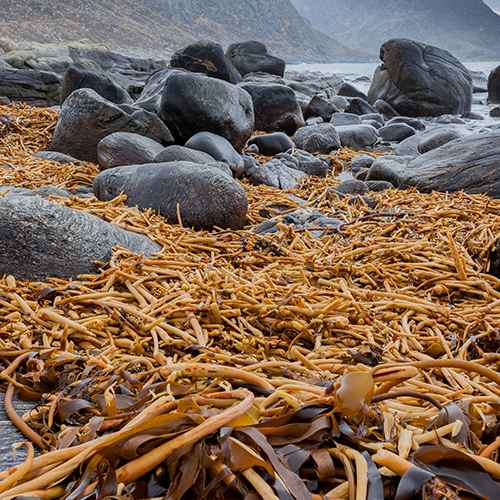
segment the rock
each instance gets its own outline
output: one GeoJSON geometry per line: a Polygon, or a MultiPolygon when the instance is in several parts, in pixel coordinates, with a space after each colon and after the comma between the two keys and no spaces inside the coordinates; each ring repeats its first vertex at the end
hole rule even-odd
{"type": "Polygon", "coordinates": [[[79,166],[84,166],[84,164],[76,158],[62,153],[51,151],[39,151],[35,153],[34,152],[33,156],[39,158],[50,161],[54,161],[58,163],[63,164],[74,163],[79,166]]]}
{"type": "Polygon", "coordinates": [[[144,109],[147,111],[156,113],[160,107],[161,99],[163,91],[168,80],[173,75],[184,74],[187,70],[166,68],[158,71],[154,73],[146,80],[145,85],[138,99],[135,101],[134,106],[144,109]]]}
{"type": "Polygon", "coordinates": [[[421,120],[414,118],[398,116],[391,119],[386,123],[386,125],[390,125],[400,123],[404,123],[416,130],[419,131],[425,130],[425,126],[423,122],[421,120]]]}
{"type": "Polygon", "coordinates": [[[334,126],[328,123],[324,123],[318,125],[302,127],[294,134],[292,139],[298,149],[304,150],[310,153],[318,153],[327,154],[334,150],[339,149],[341,145],[339,135],[334,126]]]}
{"type": "Polygon", "coordinates": [[[381,114],[377,113],[371,113],[364,115],[360,116],[361,123],[365,123],[371,121],[375,121],[379,123],[382,127],[385,123],[385,119],[381,114]]]}
{"type": "Polygon", "coordinates": [[[393,39],[384,43],[380,50],[380,58],[384,63],[376,69],[368,95],[368,102],[373,103],[380,99],[386,100],[398,113],[407,116],[438,116],[444,114],[461,114],[471,110],[472,92],[472,79],[467,69],[451,54],[445,50],[432,46],[406,39],[393,39]]]}
{"type": "Polygon", "coordinates": [[[330,170],[330,161],[325,161],[320,157],[314,156],[307,152],[298,150],[294,155],[287,153],[283,153],[276,155],[276,158],[289,167],[302,171],[309,175],[321,176],[323,177],[327,176],[330,170]]]}
{"type": "Polygon", "coordinates": [[[488,96],[487,101],[491,104],[495,104],[500,103],[500,65],[493,70],[491,72],[488,78],[487,86],[488,96]]]}
{"type": "Polygon", "coordinates": [[[385,126],[379,129],[378,133],[381,139],[385,141],[396,142],[400,142],[408,137],[412,136],[416,133],[415,129],[408,125],[404,123],[394,123],[385,126]]]}
{"type": "Polygon", "coordinates": [[[301,109],[297,101],[295,94],[287,85],[259,83],[243,82],[237,85],[246,91],[251,95],[255,117],[255,130],[270,132],[279,131],[292,135],[299,128],[305,125],[301,109]]]}
{"type": "Polygon", "coordinates": [[[366,101],[367,101],[367,96],[353,85],[347,82],[343,82],[338,91],[338,95],[342,96],[356,98],[354,97],[360,98],[366,101]]]}
{"type": "Polygon", "coordinates": [[[331,102],[325,99],[318,96],[314,96],[310,101],[304,116],[305,120],[311,117],[321,117],[325,122],[329,122],[331,119],[333,114],[339,111],[331,102]]]}
{"type": "Polygon", "coordinates": [[[293,188],[298,185],[300,178],[308,176],[304,172],[288,167],[278,159],[274,159],[261,165],[256,169],[253,172],[249,179],[252,184],[256,185],[260,185],[262,184],[284,190],[293,188]]]}
{"type": "Polygon", "coordinates": [[[318,94],[322,90],[322,86],[320,82],[313,80],[314,81],[300,82],[291,81],[293,82],[287,82],[288,87],[289,87],[295,91],[306,95],[311,98],[318,94]]]}
{"type": "Polygon", "coordinates": [[[473,85],[473,93],[484,93],[488,91],[487,85],[488,79],[486,75],[481,71],[477,71],[469,70],[469,73],[472,79],[473,85]]]}
{"type": "Polygon", "coordinates": [[[0,186],[0,193],[4,195],[5,196],[22,196],[26,195],[31,196],[32,189],[20,187],[5,185],[7,186],[0,186]]]}
{"type": "Polygon", "coordinates": [[[490,117],[495,117],[493,118],[500,117],[500,107],[497,106],[497,107],[491,109],[489,115],[490,113],[490,117]]]}
{"type": "Polygon", "coordinates": [[[364,195],[369,193],[368,187],[364,182],[357,180],[353,179],[349,179],[341,182],[337,188],[337,192],[338,191],[344,194],[360,195],[364,195]]]}
{"type": "Polygon", "coordinates": [[[131,115],[118,106],[103,98],[91,89],[78,89],[68,97],[60,113],[50,148],[51,151],[56,151],[73,156],[81,160],[97,163],[98,159],[97,150],[98,144],[103,138],[116,132],[130,132],[139,134],[157,141],[166,146],[173,142],[173,138],[168,129],[156,116],[142,109],[137,109],[131,115]]]}
{"type": "Polygon", "coordinates": [[[145,209],[151,208],[161,214],[171,224],[178,224],[178,210],[184,227],[192,227],[196,229],[212,230],[214,226],[222,228],[240,229],[245,223],[248,201],[243,187],[235,180],[219,170],[210,166],[181,161],[175,162],[128,166],[102,171],[94,180],[94,190],[98,198],[103,201],[111,200],[123,191],[127,196],[127,205],[145,209]]]}
{"type": "Polygon", "coordinates": [[[378,206],[378,201],[372,198],[371,197],[358,195],[359,196],[352,197],[346,202],[350,205],[361,205],[366,204],[370,209],[374,209],[378,206]]]}
{"type": "Polygon", "coordinates": [[[259,168],[260,164],[258,160],[253,157],[246,154],[242,155],[242,156],[244,163],[244,174],[246,177],[250,177],[257,168],[259,168]]]}
{"type": "Polygon", "coordinates": [[[379,136],[375,127],[367,124],[361,124],[357,125],[347,125],[335,127],[340,139],[341,146],[354,149],[371,147],[379,140],[379,136]]]}
{"type": "Polygon", "coordinates": [[[249,74],[247,73],[263,72],[283,77],[286,64],[284,60],[269,54],[267,48],[263,43],[256,41],[245,41],[247,42],[233,43],[227,48],[226,55],[242,76],[249,74]]]}
{"type": "Polygon", "coordinates": [[[439,116],[436,120],[436,123],[441,124],[454,124],[465,125],[466,122],[462,119],[457,116],[449,115],[441,115],[443,116],[439,116]]]}
{"type": "Polygon", "coordinates": [[[242,88],[221,80],[208,77],[202,74],[185,72],[168,75],[162,94],[158,115],[172,132],[176,142],[184,143],[191,137],[199,132],[210,132],[223,137],[228,140],[237,151],[241,151],[254,130],[254,113],[252,99],[248,93],[242,88]]]}
{"type": "Polygon", "coordinates": [[[462,120],[463,119],[474,120],[479,120],[477,121],[484,120],[484,119],[482,116],[476,113],[472,112],[468,112],[461,115],[462,120]]]}
{"type": "Polygon", "coordinates": [[[434,127],[425,131],[410,137],[400,142],[396,148],[396,154],[400,156],[418,156],[424,152],[426,152],[441,146],[449,142],[463,137],[464,133],[460,128],[456,127],[438,126],[440,127],[434,127]]]}
{"type": "Polygon", "coordinates": [[[344,111],[347,113],[352,113],[358,115],[372,114],[373,113],[377,114],[377,110],[367,102],[363,99],[356,97],[351,100],[348,105],[344,111]]]}
{"type": "Polygon", "coordinates": [[[295,92],[295,95],[298,103],[303,114],[303,116],[306,112],[310,102],[312,98],[311,97],[306,95],[299,92],[295,92]]]}
{"type": "Polygon", "coordinates": [[[32,106],[47,107],[59,104],[60,100],[62,77],[55,73],[30,69],[17,69],[0,67],[0,96],[3,96],[13,102],[23,102],[32,106]]]}
{"type": "Polygon", "coordinates": [[[247,74],[243,77],[243,82],[267,83],[275,83],[279,84],[286,85],[286,83],[284,79],[278,75],[272,74],[265,72],[260,71],[256,72],[252,72],[247,74]]]}
{"type": "Polygon", "coordinates": [[[332,115],[330,122],[333,126],[355,125],[362,123],[359,115],[352,113],[337,113],[332,115]]]}
{"type": "Polygon", "coordinates": [[[99,142],[98,147],[98,163],[101,170],[128,165],[136,165],[150,163],[154,162],[155,157],[165,148],[162,145],[153,140],[138,134],[125,132],[117,132],[106,137],[99,142]]]}
{"type": "Polygon", "coordinates": [[[357,174],[364,173],[366,177],[367,172],[373,163],[375,158],[367,154],[358,154],[351,160],[350,169],[352,174],[355,178],[359,180],[364,180],[357,176],[359,175],[357,174]]]}
{"type": "Polygon", "coordinates": [[[156,155],[154,159],[155,163],[179,162],[184,161],[200,164],[211,164],[216,161],[214,158],[205,152],[177,145],[172,145],[165,148],[156,155]]]}
{"type": "Polygon", "coordinates": [[[344,112],[349,103],[349,101],[344,97],[336,95],[330,98],[330,102],[341,112],[344,112]]]}
{"type": "Polygon", "coordinates": [[[47,198],[51,196],[61,197],[66,198],[70,196],[70,192],[55,186],[43,186],[34,189],[30,189],[23,193],[18,193],[19,196],[39,196],[43,198],[47,198]]]}
{"type": "Polygon", "coordinates": [[[383,191],[389,189],[395,189],[394,185],[387,181],[366,181],[366,185],[367,185],[370,191],[377,192],[383,191]]]}
{"type": "Polygon", "coordinates": [[[200,132],[193,136],[186,142],[185,147],[204,152],[208,154],[218,162],[223,162],[229,165],[233,173],[234,177],[238,178],[242,176],[244,171],[244,163],[242,157],[233,147],[230,142],[223,137],[209,132],[200,132]]]}
{"type": "Polygon", "coordinates": [[[225,55],[221,45],[212,41],[204,40],[199,40],[176,52],[171,58],[170,65],[173,68],[182,68],[192,72],[204,73],[205,75],[223,80],[234,84],[239,83],[242,79],[240,73],[225,55]]]}
{"type": "Polygon", "coordinates": [[[390,119],[394,117],[399,116],[399,113],[388,103],[382,99],[377,99],[373,105],[373,106],[377,111],[387,119],[390,119]]]}
{"type": "Polygon", "coordinates": [[[66,280],[74,278],[82,274],[93,274],[99,271],[95,261],[106,263],[111,258],[113,246],[123,247],[139,255],[144,252],[148,256],[155,252],[161,251],[161,247],[145,236],[123,230],[97,217],[81,211],[71,209],[50,201],[35,197],[21,197],[13,196],[0,199],[0,274],[13,274],[18,279],[45,280],[48,276],[66,280]]]}
{"type": "Polygon", "coordinates": [[[500,159],[500,130],[465,137],[446,144],[410,160],[406,156],[397,163],[393,160],[385,165],[377,165],[379,158],[375,161],[370,170],[367,179],[372,180],[387,180],[400,189],[415,188],[423,192],[428,193],[434,190],[444,192],[457,192],[461,190],[471,194],[480,193],[496,198],[500,197],[500,173],[498,166],[500,159]]]}
{"type": "Polygon", "coordinates": [[[324,123],[324,121],[321,117],[317,116],[315,117],[311,117],[306,120],[306,126],[314,125],[318,125],[319,124],[324,123]]]}
{"type": "Polygon", "coordinates": [[[61,98],[61,105],[73,91],[82,88],[88,88],[92,89],[104,98],[116,104],[121,104],[123,103],[132,104],[133,100],[130,95],[94,62],[86,60],[81,60],[71,64],[67,69],[62,83],[61,98]]]}
{"type": "Polygon", "coordinates": [[[270,134],[260,135],[252,137],[248,142],[248,146],[256,145],[260,154],[266,156],[274,156],[280,153],[284,153],[289,149],[293,147],[293,142],[284,132],[276,132],[270,134]]]}

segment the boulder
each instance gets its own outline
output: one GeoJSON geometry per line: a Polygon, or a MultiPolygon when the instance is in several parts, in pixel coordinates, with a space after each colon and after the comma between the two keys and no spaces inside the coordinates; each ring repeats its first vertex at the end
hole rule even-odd
{"type": "Polygon", "coordinates": [[[94,192],[99,199],[105,201],[111,200],[122,192],[127,195],[126,205],[136,206],[140,209],[153,209],[162,215],[171,224],[182,222],[183,226],[196,229],[211,230],[216,226],[222,228],[240,229],[245,223],[248,204],[247,196],[240,183],[227,175],[222,171],[211,166],[182,161],[176,162],[126,166],[101,172],[94,180],[94,192]]]}
{"type": "Polygon", "coordinates": [[[58,163],[63,164],[74,163],[79,166],[84,166],[84,164],[76,158],[62,153],[51,151],[39,151],[35,153],[34,152],[33,156],[39,158],[50,161],[54,161],[58,163]]]}
{"type": "Polygon", "coordinates": [[[322,124],[302,127],[294,134],[292,139],[298,149],[302,149],[310,153],[318,153],[327,154],[334,150],[339,149],[341,145],[339,135],[335,127],[327,122],[322,124]]]}
{"type": "Polygon", "coordinates": [[[377,99],[373,105],[373,106],[377,111],[387,119],[391,119],[391,118],[399,116],[399,113],[388,103],[382,99],[377,99]]]}
{"type": "Polygon", "coordinates": [[[17,69],[0,66],[0,96],[4,96],[13,102],[23,102],[32,106],[47,107],[58,105],[60,101],[62,78],[60,75],[51,72],[28,69],[17,69]]]}
{"type": "Polygon", "coordinates": [[[488,83],[488,79],[485,73],[481,71],[474,71],[469,69],[469,73],[472,79],[473,85],[473,93],[484,93],[488,91],[487,85],[488,83]]]}
{"type": "Polygon", "coordinates": [[[283,77],[286,64],[284,60],[269,54],[267,47],[263,43],[256,41],[248,41],[230,44],[226,52],[226,56],[243,77],[249,73],[263,72],[283,77]]]}
{"type": "Polygon", "coordinates": [[[498,166],[500,159],[500,131],[493,131],[469,136],[455,140],[415,158],[401,157],[393,157],[384,166],[378,163],[379,158],[374,162],[367,176],[367,180],[387,180],[400,189],[415,188],[422,192],[428,193],[434,190],[444,192],[457,192],[461,190],[471,194],[485,194],[494,198],[500,197],[500,170],[498,166]]]}
{"type": "Polygon", "coordinates": [[[395,189],[394,185],[387,181],[367,181],[366,184],[368,187],[370,191],[377,192],[384,191],[390,189],[395,189]]]}
{"type": "Polygon", "coordinates": [[[362,153],[357,155],[351,160],[350,167],[351,173],[353,177],[357,179],[362,180],[360,174],[364,174],[364,177],[366,177],[367,172],[373,163],[375,158],[370,155],[362,153]]]}
{"type": "Polygon", "coordinates": [[[128,113],[118,106],[100,96],[94,91],[90,89],[78,89],[69,96],[61,110],[50,148],[51,151],[56,151],[73,156],[81,160],[97,163],[98,159],[97,146],[103,138],[116,132],[132,132],[148,137],[166,146],[173,143],[173,138],[168,129],[157,116],[142,109],[133,110],[133,113],[128,113]]]}
{"type": "Polygon", "coordinates": [[[185,145],[186,148],[190,148],[194,150],[201,151],[208,154],[218,162],[222,162],[228,164],[233,173],[234,177],[242,177],[244,170],[244,164],[242,156],[234,149],[230,142],[223,137],[209,132],[199,132],[188,140],[185,145]]]}
{"type": "Polygon", "coordinates": [[[243,82],[237,85],[248,92],[252,98],[255,117],[255,130],[270,132],[281,131],[291,136],[299,128],[305,125],[303,115],[293,90],[285,85],[261,83],[243,82]]]}
{"type": "Polygon", "coordinates": [[[415,134],[416,132],[414,128],[404,123],[393,123],[385,126],[379,129],[378,132],[379,135],[382,140],[392,142],[400,142],[405,139],[415,134]]]}
{"type": "Polygon", "coordinates": [[[276,158],[289,167],[304,172],[308,175],[310,175],[326,177],[330,170],[331,160],[327,161],[320,157],[311,155],[311,154],[305,151],[297,150],[295,154],[283,153],[276,155],[276,158]]]}
{"type": "Polygon", "coordinates": [[[173,68],[182,68],[188,71],[202,73],[208,76],[220,79],[235,84],[242,80],[241,75],[225,55],[221,45],[212,41],[204,40],[199,40],[176,52],[171,58],[170,65],[173,68]]]}
{"type": "Polygon", "coordinates": [[[361,123],[377,121],[382,127],[385,123],[385,119],[381,114],[377,113],[372,113],[360,116],[361,123]]]}
{"type": "Polygon", "coordinates": [[[351,100],[343,112],[348,113],[352,113],[360,116],[368,114],[378,114],[377,110],[372,106],[365,100],[358,97],[356,97],[351,100]]]}
{"type": "Polygon", "coordinates": [[[354,97],[360,98],[366,101],[367,100],[367,96],[353,85],[347,82],[343,82],[338,91],[338,95],[342,96],[356,98],[354,97]]]}
{"type": "Polygon", "coordinates": [[[386,125],[390,125],[400,123],[404,123],[416,130],[419,131],[425,130],[425,124],[420,120],[416,118],[398,116],[389,120],[386,124],[386,125]]]}
{"type": "Polygon", "coordinates": [[[266,156],[274,156],[280,153],[283,153],[292,148],[293,144],[292,140],[283,132],[276,132],[268,134],[255,136],[248,141],[248,146],[257,145],[259,154],[266,156]]]}
{"type": "Polygon", "coordinates": [[[365,182],[359,180],[353,179],[349,179],[344,181],[342,181],[338,186],[336,190],[344,194],[359,195],[365,195],[369,193],[369,189],[365,182]]]}
{"type": "Polygon", "coordinates": [[[353,149],[365,148],[366,147],[371,147],[380,139],[376,128],[371,125],[365,124],[360,124],[358,125],[347,125],[335,127],[340,139],[341,146],[353,149]]]}
{"type": "Polygon", "coordinates": [[[406,39],[391,39],[383,44],[380,51],[380,58],[384,63],[376,69],[368,95],[369,102],[374,103],[380,99],[386,101],[400,114],[407,116],[438,116],[444,114],[461,114],[471,110],[472,94],[472,79],[467,69],[450,53],[443,49],[406,39]]]}
{"type": "Polygon", "coordinates": [[[253,171],[249,178],[250,182],[255,185],[260,185],[262,184],[280,189],[290,189],[298,185],[300,177],[305,177],[308,175],[301,171],[289,167],[278,159],[274,159],[261,165],[253,171]]]}
{"type": "Polygon", "coordinates": [[[409,137],[398,144],[396,148],[396,154],[400,156],[418,156],[421,154],[444,145],[444,144],[463,137],[464,133],[460,127],[448,126],[437,126],[409,137]]]}
{"type": "Polygon", "coordinates": [[[0,274],[13,274],[18,279],[45,280],[48,276],[66,280],[74,278],[82,274],[93,274],[99,271],[95,261],[106,263],[110,259],[115,246],[123,247],[139,255],[143,253],[147,255],[161,251],[161,247],[145,236],[123,230],[97,217],[81,211],[71,209],[50,201],[35,197],[24,197],[13,196],[0,199],[0,274]]]}
{"type": "Polygon", "coordinates": [[[487,85],[488,97],[487,101],[491,104],[495,104],[500,103],[500,65],[493,70],[491,72],[488,78],[487,85]]]}
{"type": "Polygon", "coordinates": [[[310,117],[321,117],[325,122],[329,122],[331,119],[333,114],[339,111],[331,102],[323,98],[318,96],[314,96],[310,101],[306,110],[304,117],[306,120],[310,117]]]}
{"type": "Polygon", "coordinates": [[[165,148],[161,144],[151,139],[138,134],[125,132],[117,132],[106,137],[99,142],[98,147],[98,163],[101,170],[128,165],[136,165],[154,162],[155,157],[165,148]]]}
{"type": "Polygon", "coordinates": [[[341,113],[337,113],[333,114],[330,120],[330,123],[335,126],[352,125],[356,125],[361,123],[359,115],[352,113],[347,113],[343,112],[341,113]]]}
{"type": "Polygon", "coordinates": [[[211,164],[216,161],[214,158],[205,152],[177,145],[173,145],[161,150],[154,159],[154,162],[159,163],[164,163],[177,161],[178,162],[185,161],[200,164],[211,164]]]}
{"type": "Polygon", "coordinates": [[[207,131],[221,136],[228,140],[237,151],[241,151],[254,130],[254,111],[251,97],[244,89],[224,81],[201,74],[185,72],[168,75],[163,91],[158,111],[158,115],[172,132],[177,143],[184,143],[191,137],[199,132],[207,131]]]}
{"type": "Polygon", "coordinates": [[[70,94],[74,91],[81,88],[88,88],[92,89],[104,98],[116,104],[121,104],[123,103],[132,104],[133,100],[128,93],[94,62],[86,60],[81,60],[71,64],[67,69],[62,83],[61,98],[61,105],[65,101],[70,94]]]}

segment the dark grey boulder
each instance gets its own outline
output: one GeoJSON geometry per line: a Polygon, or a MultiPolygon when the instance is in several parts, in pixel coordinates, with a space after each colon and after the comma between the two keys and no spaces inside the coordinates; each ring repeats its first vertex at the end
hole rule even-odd
{"type": "Polygon", "coordinates": [[[353,85],[348,82],[343,82],[338,91],[338,95],[348,97],[353,97],[351,98],[357,97],[362,99],[366,101],[367,100],[367,96],[353,85]]]}
{"type": "Polygon", "coordinates": [[[335,127],[329,123],[324,123],[322,124],[303,127],[296,131],[292,139],[298,149],[304,150],[310,153],[318,153],[327,154],[334,150],[338,150],[341,146],[339,135],[335,127]]]}
{"type": "Polygon", "coordinates": [[[250,155],[244,154],[242,156],[244,163],[244,174],[246,177],[250,177],[257,168],[259,168],[260,164],[258,160],[250,155]]]}
{"type": "Polygon", "coordinates": [[[3,96],[13,102],[23,102],[32,106],[43,107],[48,107],[58,105],[60,101],[62,77],[56,73],[31,69],[26,69],[10,68],[1,66],[0,69],[0,96],[3,96]]]}
{"type": "Polygon", "coordinates": [[[488,96],[488,103],[495,104],[500,103],[500,65],[493,70],[491,72],[488,78],[487,86],[488,96]]]}
{"type": "Polygon", "coordinates": [[[275,83],[285,85],[286,83],[284,79],[281,76],[260,71],[252,72],[247,74],[243,76],[243,82],[269,83],[275,83]]]}
{"type": "Polygon", "coordinates": [[[69,65],[65,73],[62,84],[61,97],[61,105],[73,91],[83,88],[88,88],[92,89],[104,98],[116,104],[120,104],[124,103],[133,104],[133,99],[109,74],[102,70],[100,66],[93,62],[88,60],[80,60],[69,65]]]}
{"type": "Polygon", "coordinates": [[[365,182],[359,180],[353,179],[342,181],[336,189],[340,192],[344,194],[359,195],[364,195],[369,193],[369,189],[365,182]]]}
{"type": "Polygon", "coordinates": [[[395,189],[394,185],[387,181],[366,181],[366,185],[367,185],[370,191],[377,192],[384,191],[390,189],[395,189]]]}
{"type": "Polygon", "coordinates": [[[394,117],[399,116],[399,113],[388,103],[382,99],[379,99],[374,102],[373,107],[382,115],[387,119],[390,119],[394,117]]]}
{"type": "Polygon", "coordinates": [[[190,148],[194,150],[201,151],[208,154],[218,162],[223,162],[229,165],[233,173],[234,177],[238,178],[242,176],[244,171],[244,163],[242,157],[234,148],[228,140],[223,137],[209,132],[199,132],[188,140],[185,144],[185,148],[190,148]]]}
{"type": "Polygon", "coordinates": [[[400,156],[418,156],[421,154],[441,146],[451,141],[464,137],[464,133],[459,127],[453,126],[437,126],[424,131],[409,137],[398,144],[396,148],[396,154],[400,156]]]}
{"type": "Polygon", "coordinates": [[[138,134],[125,132],[117,132],[106,137],[99,142],[98,147],[98,163],[101,170],[128,165],[134,165],[150,163],[155,161],[155,157],[165,148],[160,144],[153,140],[138,134]]]}
{"type": "Polygon", "coordinates": [[[423,192],[428,193],[434,190],[444,192],[456,192],[463,190],[468,193],[482,193],[495,198],[500,197],[500,171],[498,167],[500,160],[500,131],[493,131],[469,136],[455,140],[415,158],[398,163],[393,162],[386,164],[383,168],[377,167],[377,159],[372,166],[367,177],[368,180],[387,180],[401,189],[415,188],[423,192]]]}
{"type": "Polygon", "coordinates": [[[366,182],[374,180],[383,180],[389,182],[398,188],[399,182],[397,173],[399,168],[408,165],[410,160],[415,158],[412,156],[400,156],[387,154],[377,157],[372,164],[364,180],[366,182]]]}
{"type": "Polygon", "coordinates": [[[284,153],[289,149],[293,147],[293,143],[289,136],[282,132],[276,132],[268,134],[253,136],[248,142],[248,146],[257,145],[259,153],[265,156],[274,156],[280,153],[284,153]]]}
{"type": "Polygon", "coordinates": [[[320,81],[314,80],[309,81],[288,81],[287,86],[294,90],[294,91],[308,96],[311,98],[318,94],[324,88],[320,81]]]}
{"type": "Polygon", "coordinates": [[[414,128],[404,123],[395,123],[384,126],[377,131],[379,135],[382,140],[392,142],[400,142],[405,139],[415,134],[416,132],[414,128]]]}
{"type": "Polygon", "coordinates": [[[369,103],[375,103],[379,98],[389,103],[399,114],[407,116],[438,116],[444,114],[461,114],[471,110],[472,92],[472,79],[467,69],[450,53],[443,49],[406,39],[390,39],[382,45],[380,51],[380,58],[383,64],[376,69],[368,95],[369,103]]]}
{"type": "Polygon", "coordinates": [[[71,94],[65,102],[59,116],[51,145],[50,150],[68,154],[82,160],[97,163],[98,159],[97,150],[98,144],[103,138],[116,132],[132,132],[151,138],[165,146],[173,143],[173,138],[165,124],[155,115],[140,108],[129,114],[118,106],[100,96],[94,91],[90,89],[78,89],[71,94]]]}
{"type": "Polygon", "coordinates": [[[274,159],[261,165],[255,169],[249,178],[250,182],[255,185],[260,185],[262,184],[284,190],[293,188],[299,184],[299,179],[308,175],[301,171],[287,166],[278,159],[274,159]]]}
{"type": "Polygon", "coordinates": [[[496,107],[490,110],[490,117],[492,117],[496,118],[500,117],[500,107],[496,107]]]}
{"type": "Polygon", "coordinates": [[[420,120],[416,118],[415,118],[399,116],[391,119],[386,123],[386,125],[390,125],[400,123],[404,123],[416,130],[419,131],[425,130],[425,124],[420,120]]]}
{"type": "Polygon", "coordinates": [[[39,158],[50,161],[53,161],[62,164],[74,163],[79,166],[85,165],[78,159],[68,155],[61,153],[53,151],[39,151],[35,153],[34,152],[33,156],[39,158]]]}
{"type": "Polygon", "coordinates": [[[312,155],[306,152],[298,152],[293,155],[286,153],[277,154],[276,158],[286,165],[292,168],[303,171],[308,175],[326,177],[330,170],[330,166],[329,162],[324,161],[320,158],[312,155]]]}
{"type": "Polygon", "coordinates": [[[466,122],[461,118],[457,116],[451,115],[443,115],[436,118],[435,123],[440,124],[452,124],[465,125],[466,122]]]}
{"type": "Polygon", "coordinates": [[[317,116],[313,117],[311,117],[306,120],[306,126],[315,125],[317,125],[321,123],[324,123],[324,121],[321,117],[317,116]]]}
{"type": "Polygon", "coordinates": [[[329,122],[331,119],[333,114],[340,111],[328,100],[318,96],[313,96],[309,103],[303,118],[307,119],[310,117],[321,117],[325,122],[329,122]]]}
{"type": "Polygon", "coordinates": [[[217,78],[235,84],[242,80],[241,75],[225,55],[221,45],[212,41],[204,40],[199,40],[190,44],[186,47],[176,52],[171,58],[170,65],[173,68],[182,68],[192,72],[204,73],[206,76],[217,78]]]}
{"type": "Polygon", "coordinates": [[[374,121],[378,122],[381,126],[385,125],[385,120],[383,116],[381,114],[377,113],[371,113],[364,115],[360,116],[361,123],[370,122],[370,121],[374,121]]]}
{"type": "Polygon", "coordinates": [[[357,206],[367,205],[370,209],[374,209],[378,206],[378,202],[377,200],[367,196],[358,195],[352,197],[347,201],[348,205],[357,206]]]}
{"type": "Polygon", "coordinates": [[[352,113],[358,115],[364,115],[368,114],[377,113],[377,110],[365,100],[357,97],[352,99],[351,99],[348,105],[345,109],[344,112],[348,113],[352,113]]]}
{"type": "Polygon", "coordinates": [[[33,190],[28,188],[19,187],[8,185],[4,185],[6,186],[0,186],[0,193],[4,195],[5,196],[22,196],[26,195],[31,196],[31,194],[33,190]]]}
{"type": "Polygon", "coordinates": [[[153,162],[160,163],[164,163],[176,161],[178,162],[183,161],[200,164],[210,164],[216,161],[214,158],[205,152],[177,145],[172,145],[165,148],[156,155],[153,162]]]}
{"type": "Polygon", "coordinates": [[[157,71],[151,74],[146,81],[143,89],[139,98],[135,101],[134,106],[150,112],[157,112],[160,107],[162,93],[169,78],[173,75],[186,73],[186,70],[178,68],[175,69],[171,68],[165,68],[157,71]]]}
{"type": "Polygon", "coordinates": [[[184,143],[191,137],[199,132],[211,132],[227,139],[237,151],[241,151],[254,129],[254,111],[251,96],[242,88],[221,80],[208,77],[202,74],[185,72],[173,74],[168,77],[162,94],[158,115],[169,128],[178,143],[184,143]]]}
{"type": "Polygon", "coordinates": [[[263,43],[256,41],[245,41],[247,42],[233,43],[227,48],[226,55],[242,76],[249,74],[247,73],[263,72],[283,77],[286,64],[284,60],[269,54],[267,47],[263,43]]]}
{"type": "Polygon", "coordinates": [[[335,126],[352,125],[356,125],[362,123],[359,115],[352,113],[347,113],[341,112],[343,113],[337,113],[333,114],[331,118],[330,123],[335,126]]]}
{"type": "Polygon", "coordinates": [[[110,259],[115,246],[123,247],[139,255],[144,252],[148,256],[161,250],[161,246],[155,243],[145,236],[123,230],[97,217],[84,212],[71,209],[50,201],[35,197],[21,197],[13,196],[0,199],[0,274],[13,274],[18,279],[44,280],[48,277],[71,279],[83,274],[92,274],[99,271],[95,261],[106,263],[110,259]]]}
{"type": "Polygon", "coordinates": [[[255,130],[270,132],[279,131],[292,135],[299,128],[305,125],[302,111],[298,103],[294,91],[285,85],[261,83],[243,82],[237,86],[248,92],[252,98],[255,117],[255,130]]]}
{"type": "Polygon", "coordinates": [[[376,128],[371,125],[365,124],[360,124],[358,125],[353,125],[337,126],[336,130],[339,136],[342,147],[348,147],[346,148],[356,149],[368,147],[372,147],[380,139],[376,128]]]}
{"type": "Polygon", "coordinates": [[[363,154],[358,154],[351,160],[350,167],[351,173],[355,178],[359,180],[363,180],[359,174],[364,174],[364,177],[366,177],[367,172],[373,163],[375,158],[370,155],[362,153],[363,154]]]}
{"type": "Polygon", "coordinates": [[[472,112],[468,112],[463,114],[462,114],[460,118],[467,120],[478,120],[476,121],[484,120],[484,117],[480,115],[477,113],[472,112]]]}
{"type": "Polygon", "coordinates": [[[469,69],[469,73],[472,79],[473,85],[473,93],[484,93],[488,91],[487,85],[488,83],[488,78],[484,72],[480,71],[474,71],[469,69]]]}
{"type": "Polygon", "coordinates": [[[127,205],[145,209],[151,208],[163,216],[171,224],[178,224],[178,210],[184,227],[192,227],[197,230],[201,229],[210,230],[214,227],[237,229],[245,224],[248,205],[247,195],[241,185],[222,171],[209,165],[201,165],[183,161],[129,166],[106,170],[97,175],[94,181],[94,191],[99,200],[106,201],[111,200],[122,192],[127,196],[127,205]]]}

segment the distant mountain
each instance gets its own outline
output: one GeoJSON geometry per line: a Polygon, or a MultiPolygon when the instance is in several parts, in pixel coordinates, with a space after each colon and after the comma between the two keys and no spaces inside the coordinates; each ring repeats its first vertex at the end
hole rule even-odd
{"type": "Polygon", "coordinates": [[[86,38],[92,41],[105,43],[111,50],[121,50],[131,55],[154,55],[166,58],[174,51],[197,39],[208,39],[219,42],[224,46],[237,41],[256,40],[265,43],[273,54],[283,57],[288,62],[323,62],[368,60],[369,56],[360,51],[343,46],[328,36],[312,28],[310,22],[301,17],[289,0],[62,0],[43,2],[39,0],[1,0],[0,36],[9,37],[16,41],[57,42],[86,38]]]}
{"type": "Polygon", "coordinates": [[[495,13],[481,0],[298,0],[291,0],[300,13],[312,22],[313,26],[346,45],[371,53],[378,53],[381,44],[391,38],[408,38],[448,50],[461,60],[494,60],[500,54],[500,16],[495,13]]]}

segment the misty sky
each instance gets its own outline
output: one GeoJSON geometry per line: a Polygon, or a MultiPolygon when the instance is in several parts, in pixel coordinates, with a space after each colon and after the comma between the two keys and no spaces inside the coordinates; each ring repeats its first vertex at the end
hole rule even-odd
{"type": "Polygon", "coordinates": [[[486,4],[493,10],[499,14],[500,14],[500,0],[483,0],[485,4],[486,4]]]}

